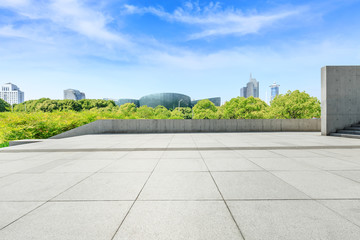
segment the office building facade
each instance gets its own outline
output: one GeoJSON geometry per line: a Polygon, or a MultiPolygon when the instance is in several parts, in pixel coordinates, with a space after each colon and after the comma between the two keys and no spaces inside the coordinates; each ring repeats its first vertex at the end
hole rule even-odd
{"type": "Polygon", "coordinates": [[[270,84],[271,92],[271,102],[278,94],[279,96],[279,86],[281,86],[275,83],[277,82],[274,82],[271,86],[270,84]]]}
{"type": "Polygon", "coordinates": [[[212,98],[208,98],[204,99],[196,100],[191,101],[192,107],[194,107],[199,101],[204,100],[208,100],[212,102],[212,104],[213,102],[215,106],[220,106],[221,104],[221,98],[219,97],[216,97],[212,98]]]}
{"type": "Polygon", "coordinates": [[[12,105],[15,104],[19,104],[24,102],[24,92],[20,91],[20,89],[15,85],[11,83],[5,83],[1,88],[0,94],[0,98],[12,105]]]}
{"type": "MultiPolygon", "coordinates": [[[[152,94],[141,97],[139,100],[135,99],[120,99],[114,102],[119,106],[123,105],[127,103],[134,103],[137,107],[146,106],[154,108],[158,106],[163,106],[167,108],[168,109],[174,109],[177,107],[189,107],[191,108],[195,106],[199,100],[193,100],[192,102],[190,97],[184,94],[176,93],[155,93],[157,94],[152,94]]],[[[206,98],[215,104],[215,106],[220,106],[221,104],[221,98],[219,97],[216,97],[212,98],[206,98]]]]}
{"type": "Polygon", "coordinates": [[[247,83],[246,87],[241,88],[240,91],[240,97],[244,97],[247,98],[251,96],[256,97],[254,98],[259,98],[259,83],[256,79],[252,77],[252,74],[250,74],[250,78],[248,83],[247,83]]]}
{"type": "Polygon", "coordinates": [[[78,91],[80,90],[70,89],[66,89],[68,90],[64,90],[64,99],[74,100],[78,100],[85,99],[85,93],[78,91]]]}

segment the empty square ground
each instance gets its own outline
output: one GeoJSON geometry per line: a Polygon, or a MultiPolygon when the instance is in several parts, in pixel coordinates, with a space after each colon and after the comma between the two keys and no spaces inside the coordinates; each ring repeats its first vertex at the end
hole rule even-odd
{"type": "Polygon", "coordinates": [[[199,239],[203,240],[236,239],[257,240],[289,239],[360,240],[360,140],[354,139],[322,136],[318,133],[284,133],[204,133],[182,134],[124,134],[90,135],[41,142],[0,149],[0,239],[15,240],[67,239],[106,240],[144,240],[199,239]]]}

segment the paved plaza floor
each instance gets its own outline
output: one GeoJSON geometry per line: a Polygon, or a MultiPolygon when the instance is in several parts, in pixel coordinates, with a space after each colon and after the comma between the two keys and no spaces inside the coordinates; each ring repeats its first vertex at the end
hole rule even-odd
{"type": "Polygon", "coordinates": [[[239,239],[254,240],[290,240],[294,239],[309,240],[360,240],[360,140],[322,136],[318,133],[229,133],[89,135],[4,148],[0,150],[0,240],[55,240],[60,239],[79,240],[145,240],[149,239],[160,240],[182,239],[225,240],[239,239]]]}

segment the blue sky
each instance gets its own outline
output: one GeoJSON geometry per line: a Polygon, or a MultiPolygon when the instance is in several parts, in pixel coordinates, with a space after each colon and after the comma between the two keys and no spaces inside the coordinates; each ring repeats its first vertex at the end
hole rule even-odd
{"type": "Polygon", "coordinates": [[[305,1],[263,0],[259,1],[231,0],[224,1],[136,0],[0,0],[0,60],[1,84],[8,82],[16,84],[24,91],[26,100],[44,97],[59,99],[63,98],[63,89],[74,88],[85,92],[88,98],[138,98],[147,94],[159,92],[177,92],[186,94],[195,99],[219,96],[225,101],[239,95],[239,89],[245,85],[251,72],[260,83],[260,97],[265,100],[270,91],[268,86],[275,81],[280,84],[280,92],[298,89],[320,98],[320,67],[327,65],[360,65],[360,1],[350,0],[305,1]]]}

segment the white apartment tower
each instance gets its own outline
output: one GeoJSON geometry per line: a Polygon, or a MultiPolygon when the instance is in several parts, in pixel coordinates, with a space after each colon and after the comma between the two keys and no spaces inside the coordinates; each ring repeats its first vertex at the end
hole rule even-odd
{"type": "Polygon", "coordinates": [[[11,83],[5,83],[1,88],[0,94],[0,98],[12,105],[13,104],[19,104],[24,102],[24,92],[20,91],[20,89],[15,85],[11,83]]]}

